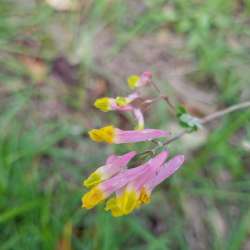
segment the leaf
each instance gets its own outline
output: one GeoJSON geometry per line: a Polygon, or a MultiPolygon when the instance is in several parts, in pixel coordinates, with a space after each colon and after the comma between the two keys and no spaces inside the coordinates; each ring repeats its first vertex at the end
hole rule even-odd
{"type": "Polygon", "coordinates": [[[178,106],[177,109],[176,113],[177,117],[179,117],[183,114],[186,114],[187,112],[187,111],[184,106],[178,106]]]}
{"type": "Polygon", "coordinates": [[[189,128],[192,130],[189,132],[193,131],[197,130],[197,129],[202,127],[200,120],[200,119],[189,114],[185,108],[186,107],[180,106],[177,109],[176,114],[179,120],[180,125],[185,128],[189,128]]]}

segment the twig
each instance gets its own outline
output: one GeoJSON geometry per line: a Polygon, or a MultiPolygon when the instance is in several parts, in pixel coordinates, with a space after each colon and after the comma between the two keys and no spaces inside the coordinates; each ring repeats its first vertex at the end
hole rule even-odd
{"type": "MultiPolygon", "coordinates": [[[[205,117],[200,120],[201,124],[204,124],[202,125],[209,123],[209,122],[221,117],[222,117],[225,115],[241,109],[250,107],[250,101],[246,101],[232,106],[222,110],[216,112],[209,115],[205,117]]],[[[186,134],[191,132],[187,129],[185,129],[178,134],[173,137],[162,144],[164,146],[165,146],[176,140],[177,140],[186,134]]]]}
{"type": "Polygon", "coordinates": [[[174,105],[171,102],[168,96],[160,94],[162,93],[160,89],[155,82],[151,80],[151,83],[154,88],[158,93],[159,94],[159,98],[164,100],[168,105],[170,109],[171,113],[175,115],[175,110],[176,110],[174,105]]]}
{"type": "Polygon", "coordinates": [[[245,101],[247,102],[243,102],[232,106],[220,111],[218,111],[209,115],[205,117],[201,120],[201,124],[205,124],[217,118],[219,118],[227,114],[235,111],[238,110],[245,108],[250,107],[250,101],[245,101]]]}

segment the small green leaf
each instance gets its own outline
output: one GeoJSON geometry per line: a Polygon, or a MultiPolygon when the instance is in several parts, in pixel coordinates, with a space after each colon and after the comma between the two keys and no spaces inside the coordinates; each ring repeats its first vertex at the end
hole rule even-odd
{"type": "Polygon", "coordinates": [[[183,114],[186,114],[187,112],[187,111],[184,106],[178,106],[176,112],[177,117],[179,117],[183,114]]]}
{"type": "Polygon", "coordinates": [[[185,128],[190,128],[190,132],[195,131],[199,128],[203,127],[202,126],[199,118],[193,116],[189,114],[185,108],[186,107],[180,106],[177,108],[176,115],[178,117],[180,125],[185,128]]]}
{"type": "Polygon", "coordinates": [[[200,119],[197,118],[192,116],[189,114],[182,114],[179,118],[180,123],[183,127],[190,128],[191,128],[193,132],[194,131],[201,127],[200,119]]]}

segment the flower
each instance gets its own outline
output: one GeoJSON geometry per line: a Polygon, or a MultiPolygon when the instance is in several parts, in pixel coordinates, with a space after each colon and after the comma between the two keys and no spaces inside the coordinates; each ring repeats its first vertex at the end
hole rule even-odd
{"type": "Polygon", "coordinates": [[[133,101],[137,98],[138,98],[138,94],[137,93],[133,93],[126,97],[120,97],[112,98],[106,97],[100,98],[95,101],[94,106],[102,111],[106,112],[111,111],[129,111],[133,110],[133,106],[129,104],[133,101]]]}
{"type": "Polygon", "coordinates": [[[160,160],[158,165],[154,164],[148,166],[147,171],[137,177],[122,190],[118,192],[116,196],[109,199],[106,204],[105,210],[108,211],[110,210],[113,216],[116,217],[129,214],[139,207],[143,204],[149,203],[151,198],[151,194],[154,188],[167,178],[177,171],[184,161],[184,156],[179,154],[162,166],[160,160]]]}
{"type": "MultiPolygon", "coordinates": [[[[134,210],[139,207],[142,202],[140,199],[141,195],[144,191],[144,186],[150,179],[154,178],[158,170],[164,162],[168,155],[168,151],[164,151],[153,158],[144,165],[144,171],[140,175],[136,177],[130,182],[121,190],[117,192],[116,197],[113,197],[107,201],[105,209],[106,211],[110,210],[113,216],[118,217],[116,216],[126,215],[130,213],[134,210]]],[[[136,169],[139,167],[135,168],[136,169]]]]}
{"type": "MultiPolygon", "coordinates": [[[[82,197],[82,207],[87,209],[91,209],[104,200],[109,197],[112,193],[116,192],[127,185],[128,183],[134,183],[135,190],[137,190],[136,188],[140,186],[141,180],[136,183],[131,181],[135,180],[139,176],[145,173],[147,173],[150,167],[156,168],[156,166],[160,166],[165,160],[167,156],[167,152],[162,152],[155,157],[150,160],[146,163],[136,168],[129,169],[121,172],[113,177],[100,183],[96,185],[88,192],[82,197]]],[[[123,214],[127,214],[131,209],[125,208],[130,205],[125,202],[127,198],[125,196],[124,200],[122,197],[120,204],[118,201],[117,205],[122,204],[124,205],[120,208],[124,210],[123,214]]],[[[128,197],[131,193],[129,188],[128,197]]],[[[134,200],[133,202],[133,208],[134,206],[134,200]]],[[[132,188],[132,184],[130,185],[132,188]]],[[[129,198],[128,201],[129,203],[129,198]]]]}
{"type": "Polygon", "coordinates": [[[167,131],[155,129],[130,130],[127,131],[116,128],[111,125],[98,129],[94,129],[88,132],[91,139],[96,142],[105,142],[110,144],[112,143],[117,144],[128,143],[132,143],[152,140],[156,138],[165,137],[169,135],[167,131]]]}
{"type": "Polygon", "coordinates": [[[151,179],[145,186],[148,190],[151,193],[153,189],[167,178],[174,174],[182,165],[183,164],[185,159],[184,155],[177,155],[170,160],[161,167],[158,173],[155,177],[156,178],[151,179]]]}
{"type": "Polygon", "coordinates": [[[114,155],[109,156],[106,161],[106,164],[96,169],[83,183],[85,187],[90,188],[98,184],[103,181],[108,179],[122,171],[122,170],[126,168],[127,163],[136,155],[136,151],[132,151],[130,152],[120,156],[114,155]]]}
{"type": "MultiPolygon", "coordinates": [[[[82,207],[88,209],[94,208],[97,205],[107,199],[105,210],[110,212],[115,217],[126,215],[131,213],[143,205],[149,203],[151,199],[151,194],[154,189],[159,184],[178,170],[184,161],[184,155],[177,155],[165,163],[168,156],[168,152],[164,150],[145,163],[133,168],[127,168],[128,164],[137,153],[132,151],[122,155],[112,155],[108,157],[105,164],[97,169],[83,182],[84,186],[91,189],[82,196],[82,207]]],[[[126,97],[119,97],[113,98],[105,97],[97,99],[94,104],[95,107],[105,112],[112,111],[126,112],[128,111],[132,112],[138,122],[136,130],[121,130],[110,125],[97,129],[93,129],[88,132],[91,139],[96,142],[105,142],[111,144],[133,143],[153,140],[153,139],[165,137],[169,135],[167,131],[156,129],[144,129],[144,118],[141,108],[142,104],[147,105],[154,101],[149,99],[140,104],[143,98],[139,97],[139,92],[136,91],[126,97]]],[[[151,82],[152,76],[151,72],[144,72],[141,76],[133,75],[128,78],[128,85],[133,89],[148,85],[151,82]]],[[[149,151],[153,153],[155,150],[149,151]]]]}
{"type": "Polygon", "coordinates": [[[138,124],[136,128],[137,129],[139,130],[144,129],[144,119],[143,114],[139,108],[136,108],[131,105],[131,102],[138,98],[138,94],[134,92],[127,97],[122,97],[110,98],[106,97],[100,98],[95,101],[94,106],[104,112],[113,111],[120,111],[122,112],[131,111],[135,114],[134,115],[138,122],[138,124]]]}
{"type": "Polygon", "coordinates": [[[147,71],[145,72],[143,72],[141,76],[135,75],[131,75],[128,79],[128,84],[131,89],[133,89],[147,85],[151,80],[152,78],[152,73],[147,71]]]}

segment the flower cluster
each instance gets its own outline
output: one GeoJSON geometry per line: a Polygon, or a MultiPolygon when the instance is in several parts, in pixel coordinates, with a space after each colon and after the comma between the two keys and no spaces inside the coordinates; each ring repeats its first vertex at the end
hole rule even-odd
{"type": "MultiPolygon", "coordinates": [[[[126,215],[139,208],[141,205],[149,203],[151,194],[154,188],[171,175],[184,163],[184,155],[178,155],[167,161],[168,154],[168,150],[164,150],[156,155],[148,161],[134,168],[128,168],[129,163],[138,154],[134,151],[121,155],[112,155],[108,157],[105,164],[93,172],[83,183],[86,188],[91,189],[82,196],[82,208],[90,209],[107,199],[105,210],[110,212],[116,217],[126,215]]],[[[116,111],[123,112],[132,111],[138,122],[136,130],[122,130],[109,125],[102,128],[89,131],[89,135],[92,140],[96,142],[102,142],[118,144],[127,143],[134,143],[143,141],[147,141],[163,137],[167,137],[169,133],[163,130],[153,129],[145,129],[143,114],[141,110],[133,105],[133,101],[140,97],[137,89],[143,86],[150,84],[152,76],[150,72],[145,72],[140,76],[133,75],[128,78],[128,84],[131,89],[135,89],[133,93],[126,97],[107,98],[107,97],[97,99],[94,105],[99,109],[105,112],[110,111],[116,111]]]]}

